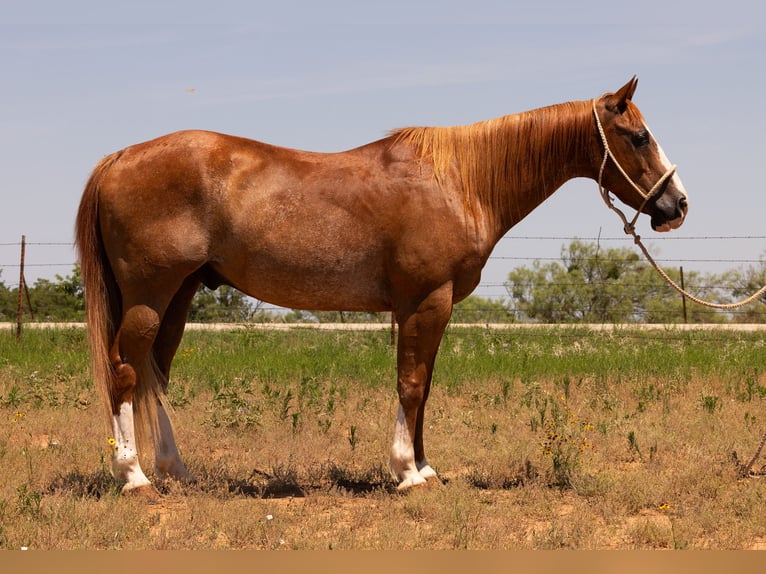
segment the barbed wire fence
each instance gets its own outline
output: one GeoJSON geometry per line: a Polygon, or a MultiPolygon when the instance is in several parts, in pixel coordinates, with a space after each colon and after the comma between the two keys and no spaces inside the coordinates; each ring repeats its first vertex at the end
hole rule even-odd
{"type": "MultiPolygon", "coordinates": [[[[27,241],[24,235],[20,240],[0,242],[0,284],[11,290],[19,289],[19,306],[24,294],[28,313],[34,310],[29,295],[29,284],[24,275],[33,276],[38,280],[52,273],[56,276],[67,275],[75,269],[73,242],[64,241],[48,242],[27,241]],[[70,259],[63,259],[62,251],[71,253],[70,259]],[[34,254],[34,262],[27,261],[30,254],[34,254]]],[[[602,244],[633,245],[630,237],[578,237],[545,235],[539,236],[506,235],[500,241],[547,241],[557,245],[551,248],[550,255],[536,256],[492,255],[489,261],[507,263],[507,273],[518,267],[527,266],[536,262],[562,262],[561,246],[576,241],[602,244]]],[[[693,274],[695,264],[707,264],[726,265],[730,270],[746,265],[763,265],[764,258],[658,258],[658,263],[667,268],[680,268],[683,275],[683,265],[688,265],[693,274]]],[[[658,236],[652,241],[692,242],[724,242],[728,241],[765,242],[766,236],[756,235],[719,235],[715,236],[658,236]]],[[[506,301],[509,297],[507,281],[481,281],[473,294],[493,301],[506,301]]],[[[734,290],[736,285],[697,283],[694,288],[702,290],[734,290]]],[[[267,312],[284,312],[283,308],[259,301],[258,309],[267,312]]],[[[576,287],[576,283],[560,282],[550,282],[549,286],[564,287],[576,287]]],[[[599,257],[598,261],[604,263],[620,263],[626,260],[599,257]]],[[[729,311],[729,315],[735,317],[740,313],[752,315],[752,311],[729,311]]],[[[703,309],[697,312],[715,314],[717,310],[703,309]]],[[[522,287],[532,287],[528,285],[516,283],[522,287]]],[[[764,320],[766,320],[766,309],[764,309],[764,320]]],[[[655,285],[647,283],[646,288],[655,285]]]]}

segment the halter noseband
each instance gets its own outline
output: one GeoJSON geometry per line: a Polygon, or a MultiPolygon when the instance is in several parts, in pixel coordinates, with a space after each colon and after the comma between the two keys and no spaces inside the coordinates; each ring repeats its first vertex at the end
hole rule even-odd
{"type": "Polygon", "coordinates": [[[618,213],[623,221],[625,228],[625,232],[629,234],[634,234],[634,226],[639,216],[650,199],[656,195],[662,188],[669,178],[675,173],[677,166],[674,164],[662,175],[652,188],[647,193],[635,182],[629,177],[616,158],[609,147],[606,135],[597,112],[596,103],[595,98],[592,102],[592,108],[599,134],[601,138],[604,149],[604,156],[600,166],[598,180],[599,192],[604,200],[610,208],[618,213]],[[608,159],[611,159],[625,179],[644,200],[634,217],[629,223],[621,211],[615,207],[607,189],[603,188],[602,181],[603,173],[608,159]]]}

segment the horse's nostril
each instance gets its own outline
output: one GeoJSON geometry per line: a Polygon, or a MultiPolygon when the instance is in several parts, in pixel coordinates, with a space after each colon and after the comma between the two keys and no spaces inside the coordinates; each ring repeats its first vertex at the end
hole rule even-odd
{"type": "Polygon", "coordinates": [[[679,199],[678,203],[678,207],[683,215],[688,209],[688,202],[687,198],[684,196],[679,199]]]}

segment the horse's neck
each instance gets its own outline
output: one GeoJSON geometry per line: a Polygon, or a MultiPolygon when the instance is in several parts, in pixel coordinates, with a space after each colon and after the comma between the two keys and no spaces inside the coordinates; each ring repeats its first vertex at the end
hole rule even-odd
{"type": "Polygon", "coordinates": [[[496,242],[512,227],[527,215],[567,181],[576,177],[592,176],[593,155],[593,144],[595,132],[588,102],[570,102],[502,118],[491,123],[498,132],[490,140],[504,147],[502,153],[498,154],[492,164],[492,168],[495,172],[482,188],[477,189],[477,199],[487,227],[496,242]]]}

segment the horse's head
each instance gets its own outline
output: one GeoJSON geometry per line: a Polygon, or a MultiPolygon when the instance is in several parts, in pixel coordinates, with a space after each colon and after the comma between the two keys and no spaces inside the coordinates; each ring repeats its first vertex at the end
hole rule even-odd
{"type": "Polygon", "coordinates": [[[603,160],[599,176],[601,184],[629,206],[651,216],[651,225],[654,230],[664,232],[680,227],[688,211],[688,197],[680,178],[649,130],[640,111],[631,101],[637,84],[635,77],[615,93],[604,95],[594,101],[595,122],[601,135],[600,148],[603,160]]]}

